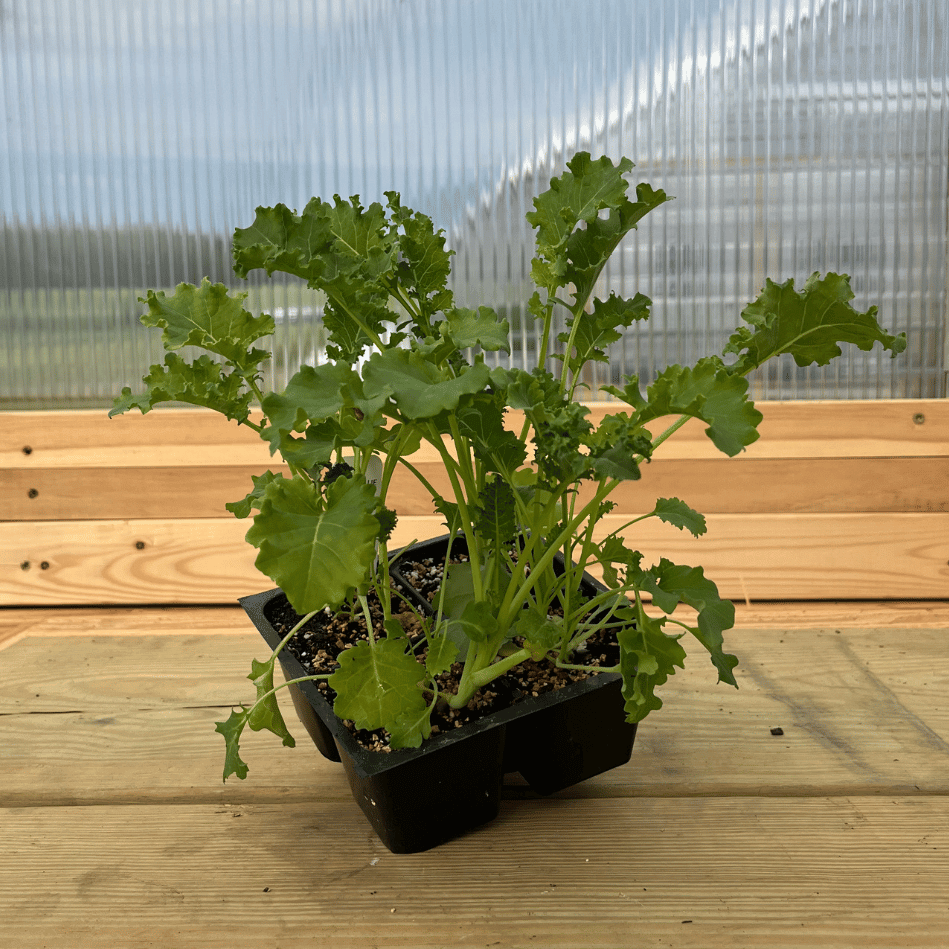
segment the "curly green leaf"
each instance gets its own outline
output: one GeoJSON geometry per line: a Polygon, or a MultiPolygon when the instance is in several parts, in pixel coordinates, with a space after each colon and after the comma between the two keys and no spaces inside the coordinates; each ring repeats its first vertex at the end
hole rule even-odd
{"type": "Polygon", "coordinates": [[[637,377],[629,377],[625,388],[605,387],[607,391],[621,398],[637,410],[636,420],[641,426],[661,417],[671,415],[695,416],[709,424],[706,433],[718,449],[732,457],[759,438],[757,428],[763,417],[747,396],[748,380],[731,372],[718,357],[709,357],[701,360],[692,368],[673,365],[664,370],[648,390],[648,398],[642,398],[637,377]]]}
{"type": "Polygon", "coordinates": [[[422,736],[422,725],[427,706],[419,684],[426,679],[426,670],[407,649],[408,640],[387,638],[372,643],[364,642],[342,652],[338,658],[341,667],[327,679],[329,685],[337,694],[333,709],[339,718],[353,721],[357,728],[372,730],[383,727],[398,734],[402,742],[410,743],[414,736],[422,736]],[[414,722],[414,734],[409,727],[409,722],[414,722]]]}
{"type": "Polygon", "coordinates": [[[252,658],[252,671],[247,676],[255,685],[257,697],[254,704],[247,712],[247,723],[253,731],[267,730],[281,738],[284,746],[295,747],[295,742],[287,728],[274,692],[274,668],[276,657],[272,657],[265,663],[252,658]]]}
{"type": "Polygon", "coordinates": [[[153,365],[143,380],[147,388],[144,393],[133,395],[129,387],[123,388],[121,396],[115,399],[110,418],[136,408],[144,414],[156,405],[165,402],[182,402],[212,409],[231,419],[241,422],[248,419],[253,395],[243,378],[236,372],[224,373],[220,364],[207,355],[201,356],[192,363],[188,363],[175,353],[167,353],[163,365],[153,365]]]}
{"type": "Polygon", "coordinates": [[[373,488],[364,482],[340,478],[327,487],[324,501],[315,485],[306,478],[274,480],[267,486],[258,512],[247,535],[247,541],[260,550],[255,565],[282,588],[296,611],[301,615],[329,606],[336,607],[366,582],[375,554],[375,543],[380,530],[380,522],[374,515],[378,503],[373,488]]]}
{"type": "Polygon", "coordinates": [[[781,354],[791,354],[797,365],[803,367],[811,364],[826,365],[842,353],[839,342],[850,343],[868,352],[877,342],[894,357],[906,349],[906,334],[895,336],[883,331],[875,317],[877,309],[874,305],[861,314],[848,302],[854,298],[848,276],[829,273],[822,278],[815,272],[806,282],[803,290],[797,292],[791,279],[780,285],[768,279],[760,296],[742,311],[742,316],[751,326],[736,330],[723,352],[738,354],[739,358],[732,371],[744,374],[781,354]]]}
{"type": "Polygon", "coordinates": [[[273,318],[268,315],[255,317],[243,308],[242,302],[247,296],[246,292],[231,295],[224,284],[212,284],[206,277],[199,288],[187,283],[179,284],[173,296],[150,290],[141,301],[147,304],[149,311],[140,318],[145,326],[163,328],[162,339],[167,350],[174,351],[188,345],[194,345],[223,357],[243,372],[252,373],[260,362],[269,357],[269,353],[258,349],[250,350],[251,344],[259,338],[273,334],[275,330],[273,318]]]}
{"type": "Polygon", "coordinates": [[[662,706],[662,701],[655,693],[655,689],[665,683],[670,675],[674,674],[676,667],[683,668],[686,654],[677,637],[669,636],[662,631],[664,620],[647,616],[643,611],[639,611],[639,616],[635,625],[630,624],[619,627],[618,636],[621,652],[620,666],[623,677],[623,693],[628,722],[639,722],[651,712],[662,706]]]}
{"type": "Polygon", "coordinates": [[[230,775],[236,774],[239,779],[245,779],[249,768],[239,755],[239,740],[247,721],[247,710],[242,705],[240,711],[232,710],[226,722],[217,722],[215,730],[224,736],[226,745],[223,781],[225,782],[230,775]]]}

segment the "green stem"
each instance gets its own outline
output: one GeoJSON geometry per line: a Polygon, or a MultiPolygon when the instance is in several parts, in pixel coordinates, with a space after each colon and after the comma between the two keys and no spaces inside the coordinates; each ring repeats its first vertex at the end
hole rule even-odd
{"type": "Polygon", "coordinates": [[[332,296],[333,304],[348,315],[377,348],[381,351],[386,348],[379,336],[370,328],[366,325],[364,321],[346,305],[342,299],[332,296]]]}
{"type": "Polygon", "coordinates": [[[478,690],[526,660],[530,658],[530,651],[526,649],[521,649],[495,663],[484,667],[474,672],[465,680],[460,683],[458,693],[448,699],[449,706],[456,709],[464,707],[478,690]]]}
{"type": "Polygon", "coordinates": [[[587,503],[577,516],[570,521],[556,538],[550,540],[546,549],[537,563],[533,565],[532,573],[511,598],[506,598],[499,611],[498,620],[503,627],[509,625],[511,616],[522,607],[537,580],[551,564],[556,554],[584,521],[618,485],[620,481],[613,481],[602,484],[592,500],[587,503]]]}
{"type": "Polygon", "coordinates": [[[363,612],[366,625],[368,640],[371,649],[375,647],[375,639],[372,627],[373,623],[366,595],[359,595],[358,599],[363,612]]]}
{"type": "MultiPolygon", "coordinates": [[[[390,482],[397,466],[402,459],[403,446],[411,434],[407,425],[404,422],[398,438],[393,448],[387,450],[384,463],[379,495],[381,501],[385,503],[390,482]]],[[[417,477],[421,477],[415,469],[411,469],[417,477]]]]}
{"type": "MultiPolygon", "coordinates": [[[[523,588],[530,590],[542,576],[542,568],[539,563],[533,565],[530,581],[525,572],[530,561],[536,544],[549,533],[555,510],[565,490],[570,486],[564,485],[560,493],[552,493],[545,506],[536,519],[532,519],[533,531],[529,537],[525,539],[525,546],[520,555],[498,612],[500,630],[506,631],[514,614],[513,601],[518,592],[523,588]]],[[[547,561],[548,565],[557,552],[557,548],[554,546],[547,561]]]]}
{"type": "Polygon", "coordinates": [[[547,358],[552,321],[553,306],[555,298],[548,298],[544,320],[544,329],[542,334],[541,343],[537,364],[537,369],[543,368],[547,358]]]}
{"type": "Polygon", "coordinates": [[[464,475],[457,463],[450,455],[434,425],[430,423],[430,442],[438,451],[445,463],[446,471],[452,486],[462,523],[462,528],[468,543],[469,557],[473,564],[472,575],[475,600],[483,600],[484,596],[481,573],[477,566],[480,562],[480,546],[473,530],[472,521],[465,493],[458,481],[458,474],[464,475]]]}
{"type": "Polygon", "coordinates": [[[629,521],[609,532],[605,537],[610,537],[618,535],[622,531],[635,524],[648,518],[656,516],[653,512],[648,514],[639,516],[629,521]]]}
{"type": "Polygon", "coordinates": [[[238,424],[245,425],[251,428],[260,435],[265,427],[261,424],[255,423],[248,418],[246,419],[240,420],[238,424]]]}
{"type": "MultiPolygon", "coordinates": [[[[579,327],[580,321],[577,313],[582,311],[571,309],[571,313],[573,320],[569,337],[565,349],[563,367],[561,378],[561,390],[566,393],[569,373],[569,365],[570,355],[574,348],[576,335],[579,327]]],[[[572,401],[573,397],[573,392],[576,386],[576,377],[571,387],[568,398],[572,401]]]]}
{"type": "MultiPolygon", "coordinates": [[[[658,447],[673,434],[685,425],[694,416],[688,415],[683,415],[672,425],[668,428],[655,439],[653,441],[653,448],[658,447]]],[[[645,459],[645,456],[637,455],[633,460],[638,464],[645,459]]]]}
{"type": "MultiPolygon", "coordinates": [[[[576,576],[572,583],[567,586],[568,593],[575,588],[578,592],[589,560],[589,553],[592,548],[592,535],[598,519],[592,516],[588,520],[586,530],[581,549],[581,555],[574,567],[572,560],[565,565],[565,574],[569,577],[572,571],[576,576]]],[[[564,610],[564,633],[558,658],[562,660],[574,650],[575,644],[570,634],[572,626],[568,618],[573,619],[574,615],[570,612],[568,596],[564,610]]],[[[585,601],[578,609],[576,615],[578,619],[590,609],[590,601],[585,601]]],[[[586,635],[592,635],[592,631],[586,635]]]]}
{"type": "Polygon", "coordinates": [[[580,665],[565,663],[557,660],[555,664],[557,668],[565,669],[569,670],[586,671],[597,673],[616,673],[621,671],[621,666],[617,665],[612,667],[608,667],[580,665]]]}
{"type": "Polygon", "coordinates": [[[306,614],[290,631],[272,652],[271,661],[277,658],[286,645],[300,629],[316,615],[318,610],[306,614]]]}
{"type": "Polygon", "coordinates": [[[406,467],[420,483],[421,483],[434,499],[438,499],[442,496],[439,493],[416,467],[403,458],[397,458],[396,461],[406,467]]]}
{"type": "Polygon", "coordinates": [[[481,671],[491,661],[492,655],[484,656],[486,643],[470,643],[456,694],[448,699],[449,706],[456,708],[461,708],[467,703],[478,689],[471,684],[475,673],[481,671]]]}
{"type": "Polygon", "coordinates": [[[449,414],[449,423],[461,472],[470,488],[476,491],[478,486],[478,482],[472,462],[469,442],[461,433],[455,415],[449,414]]]}
{"type": "Polygon", "coordinates": [[[388,291],[403,307],[410,316],[416,319],[421,319],[423,315],[420,309],[414,306],[412,301],[403,291],[396,280],[389,282],[387,287],[388,291]]]}
{"type": "MultiPolygon", "coordinates": [[[[632,584],[623,584],[622,586],[608,589],[598,593],[591,598],[578,605],[576,609],[565,617],[566,621],[571,623],[578,620],[595,609],[601,604],[623,597],[634,588],[632,584]]],[[[589,626],[591,632],[602,624],[580,624],[585,627],[589,626]]],[[[616,606],[612,607],[607,619],[612,617],[617,607],[622,604],[617,602],[616,606]]]]}
{"type": "Polygon", "coordinates": [[[379,579],[378,598],[381,604],[383,611],[383,621],[386,622],[391,618],[391,597],[383,594],[390,589],[389,559],[386,542],[381,540],[378,542],[378,557],[379,571],[382,575],[379,579]]]}
{"type": "Polygon", "coordinates": [[[256,707],[282,689],[291,685],[295,685],[303,682],[323,680],[330,678],[333,673],[326,673],[324,674],[315,674],[285,681],[277,685],[259,698],[254,703],[246,712],[246,717],[249,718],[256,707]]]}
{"type": "MultiPolygon", "coordinates": [[[[576,628],[580,630],[571,639],[565,655],[571,655],[585,642],[598,631],[607,627],[615,622],[621,622],[614,618],[617,610],[623,603],[617,598],[604,616],[595,623],[578,623],[576,628]]],[[[590,601],[583,604],[583,608],[571,619],[578,620],[585,614],[593,611],[602,598],[596,597],[590,601]]],[[[618,591],[608,590],[602,597],[604,601],[612,597],[622,597],[625,601],[625,595],[631,587],[623,587],[618,591]]]]}
{"type": "Polygon", "coordinates": [[[438,629],[442,622],[444,613],[444,602],[447,591],[447,586],[446,582],[448,565],[451,557],[452,545],[455,539],[458,528],[458,519],[456,515],[452,520],[449,526],[449,531],[444,564],[443,565],[443,577],[442,582],[439,586],[436,609],[432,627],[433,631],[438,629]]]}

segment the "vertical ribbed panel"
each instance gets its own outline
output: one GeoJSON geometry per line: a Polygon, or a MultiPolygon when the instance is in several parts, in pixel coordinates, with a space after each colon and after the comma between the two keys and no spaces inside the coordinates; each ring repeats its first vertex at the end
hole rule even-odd
{"type": "MultiPolygon", "coordinates": [[[[493,305],[513,322],[513,363],[528,366],[539,345],[526,309],[533,236],[523,220],[532,200],[578,148],[635,160],[634,176],[677,197],[644,221],[608,268],[598,292],[645,293],[655,301],[650,325],[633,327],[589,379],[593,392],[631,372],[648,381],[668,362],[689,362],[719,350],[766,278],[803,280],[814,270],[850,273],[859,306],[878,304],[883,325],[909,333],[909,352],[897,362],[854,351],[822,372],[781,361],[752,382],[756,398],[927,397],[946,395],[947,155],[949,151],[949,5],[943,0],[589,0],[580,5],[562,0],[242,0],[32,0],[0,5],[0,89],[6,134],[0,141],[0,333],[0,406],[102,404],[160,357],[156,340],[137,324],[142,291],[203,278],[232,283],[228,239],[263,203],[301,207],[312,195],[359,194],[367,204],[391,189],[435,219],[456,251],[454,286],[459,303],[493,305]]],[[[268,383],[280,387],[300,363],[321,358],[320,299],[292,280],[253,279],[247,305],[276,314],[277,352],[268,383]]]]}

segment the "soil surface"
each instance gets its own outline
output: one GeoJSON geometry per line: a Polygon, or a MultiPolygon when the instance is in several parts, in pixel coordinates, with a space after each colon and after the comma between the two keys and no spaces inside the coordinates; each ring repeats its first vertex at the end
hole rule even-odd
{"type": "MultiPolygon", "coordinates": [[[[464,708],[455,710],[443,704],[436,707],[432,717],[432,735],[450,730],[543,693],[561,689],[594,673],[576,670],[557,669],[552,662],[537,662],[529,660],[489,684],[464,708]]],[[[339,653],[367,637],[365,617],[360,613],[333,612],[327,609],[316,615],[294,635],[286,647],[309,674],[331,673],[337,669],[339,653]]],[[[600,633],[586,642],[586,651],[573,657],[577,664],[610,667],[619,663],[619,651],[614,634],[600,633]]],[[[402,572],[430,603],[437,594],[441,580],[441,562],[400,563],[402,572]]],[[[390,612],[401,623],[422,664],[425,656],[424,634],[418,615],[394,592],[390,612]]],[[[302,619],[282,595],[269,602],[265,611],[267,618],[282,638],[302,619]]],[[[373,731],[357,730],[352,722],[344,722],[366,749],[390,753],[388,733],[383,729],[373,731]]],[[[444,694],[455,694],[463,666],[456,662],[448,671],[437,678],[439,691],[444,694]]],[[[382,625],[382,609],[374,593],[368,599],[376,638],[386,638],[382,625]]],[[[336,694],[324,680],[315,684],[332,705],[336,694]]]]}

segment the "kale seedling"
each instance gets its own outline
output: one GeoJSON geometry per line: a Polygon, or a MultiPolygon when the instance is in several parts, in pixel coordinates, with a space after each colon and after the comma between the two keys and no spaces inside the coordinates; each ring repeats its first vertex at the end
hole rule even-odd
{"type": "MultiPolygon", "coordinates": [[[[769,281],[723,350],[690,366],[669,365],[644,392],[635,375],[609,390],[623,406],[594,427],[578,397],[588,363],[602,361],[624,330],[651,315],[649,298],[593,295],[603,268],[617,246],[645,215],[669,200],[664,192],[640,183],[631,198],[626,177],[633,163],[578,153],[527,214],[537,237],[528,312],[540,327],[534,370],[490,367],[483,352],[509,350],[509,325],[490,307],[458,308],[448,287],[451,253],[428,217],[402,207],[398,193],[387,192],[387,205],[313,198],[299,214],[282,205],[258,209],[254,223],[234,235],[235,271],[243,278],[253,269],[292,274],[324,293],[328,362],[301,367],[282,392],[262,392],[260,367],[270,353],[254,344],[275,331],[271,316],[254,316],[222,285],[180,285],[173,296],[150,290],[143,324],[162,329],[167,358],[144,378],[145,393],[124,389],[111,415],[174,400],[209,407],[255,430],[285,462],[290,474],[267,472],[230,511],[253,520],[246,539],[259,550],[256,565],[279,585],[304,621],[325,607],[364,611],[370,638],[340,655],[340,668],[330,676],[337,715],[365,729],[387,728],[393,748],[417,747],[431,734],[430,714],[439,701],[460,709],[481,689],[527,659],[583,669],[581,646],[603,626],[619,627],[620,662],[612,671],[622,673],[626,718],[637,722],[662,704],[655,690],[684,663],[686,633],[708,651],[720,681],[734,685],[735,657],[724,651],[723,634],[734,623],[734,610],[700,568],[662,560],[649,566],[631,545],[637,522],[651,516],[701,536],[706,520],[679,498],[660,499],[652,511],[608,532],[604,521],[617,485],[641,477],[641,465],[689,418],[701,419],[716,448],[733,457],[757,439],[761,415],[748,397],[748,374],[772,358],[789,353],[799,366],[827,364],[841,352],[839,343],[902,352],[906,339],[881,330],[873,308],[857,312],[847,276],[813,274],[801,289],[769,281]],[[396,519],[386,497],[397,466],[406,466],[430,494],[452,535],[464,535],[470,564],[451,569],[435,617],[427,622],[425,663],[418,660],[401,624],[390,615],[388,539],[396,519]],[[443,497],[410,460],[423,441],[438,451],[452,489],[443,497]],[[609,589],[590,600],[579,593],[583,572],[598,564],[609,589]],[[384,611],[382,631],[373,633],[366,596],[375,587],[384,611]],[[457,661],[462,667],[456,691],[440,693],[437,677],[457,661]],[[673,615],[680,603],[696,610],[694,626],[673,615]],[[370,462],[382,466],[377,491],[365,481],[370,462]],[[177,353],[185,345],[207,353],[188,363],[177,353]],[[504,420],[508,409],[523,413],[515,432],[504,420]],[[649,615],[642,605],[645,593],[662,615],[649,615]],[[680,417],[668,427],[654,424],[669,416],[680,417]]],[[[257,699],[216,726],[226,739],[225,776],[247,774],[238,743],[243,728],[266,729],[293,744],[275,700],[274,665],[282,646],[251,670],[257,699]]]]}

